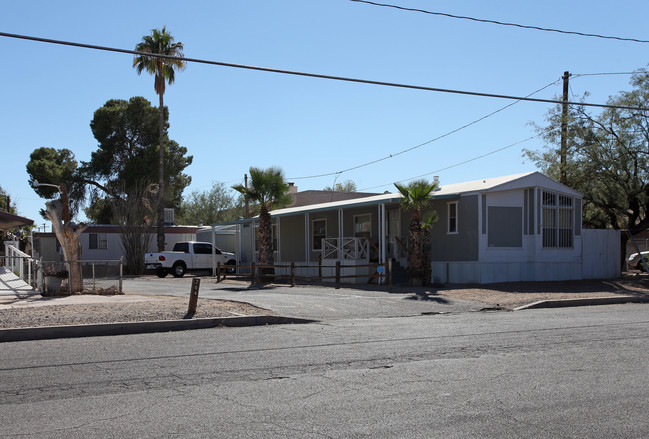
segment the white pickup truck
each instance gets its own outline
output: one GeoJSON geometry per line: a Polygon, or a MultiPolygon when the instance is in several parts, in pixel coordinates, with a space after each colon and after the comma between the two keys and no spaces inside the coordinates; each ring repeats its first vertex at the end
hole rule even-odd
{"type": "Polygon", "coordinates": [[[186,271],[201,270],[212,270],[215,265],[219,262],[223,265],[236,265],[236,259],[234,253],[224,252],[214,246],[214,251],[211,243],[203,242],[179,242],[174,245],[172,252],[152,253],[145,253],[145,268],[154,270],[158,277],[164,277],[169,273],[178,278],[184,276],[186,271]]]}

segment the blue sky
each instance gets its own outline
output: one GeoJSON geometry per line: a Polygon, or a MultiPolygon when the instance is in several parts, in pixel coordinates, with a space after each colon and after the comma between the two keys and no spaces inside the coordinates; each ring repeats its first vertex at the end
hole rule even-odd
{"type": "MultiPolygon", "coordinates": [[[[551,98],[561,96],[561,75],[567,70],[574,74],[629,72],[647,66],[649,45],[520,29],[385,8],[343,0],[234,0],[173,2],[116,0],[111,2],[51,1],[5,2],[0,19],[0,31],[132,50],[145,34],[164,25],[183,44],[186,57],[381,81],[518,96],[523,96],[557,81],[534,97],[551,98]]],[[[238,185],[250,166],[280,166],[300,190],[321,189],[338,181],[353,180],[359,189],[375,192],[394,191],[392,182],[405,182],[423,174],[438,175],[442,184],[536,170],[520,151],[544,146],[537,138],[460,166],[437,171],[536,135],[529,122],[541,123],[551,104],[521,102],[465,129],[407,153],[336,176],[299,178],[336,172],[394,154],[443,135],[511,103],[505,100],[365,85],[190,63],[163,96],[170,111],[170,137],[189,149],[195,161],[186,171],[193,179],[186,192],[209,189],[213,180],[238,185]]],[[[25,166],[33,149],[44,146],[71,149],[79,161],[87,160],[98,145],[88,126],[94,112],[110,99],[143,96],[157,106],[151,75],[138,76],[132,66],[132,56],[0,37],[3,56],[0,126],[3,163],[0,185],[10,194],[20,213],[44,224],[37,211],[45,205],[29,186],[25,166]]],[[[385,0],[395,5],[486,19],[647,40],[646,26],[649,4],[646,0],[609,2],[604,0],[524,2],[385,0]]],[[[571,77],[571,99],[590,91],[589,102],[604,103],[610,95],[629,89],[627,75],[571,77]]]]}

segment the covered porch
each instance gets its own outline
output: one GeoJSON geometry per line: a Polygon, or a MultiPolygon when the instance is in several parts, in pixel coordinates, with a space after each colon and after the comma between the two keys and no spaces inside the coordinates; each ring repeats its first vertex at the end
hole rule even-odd
{"type": "MultiPolygon", "coordinates": [[[[401,199],[398,194],[383,194],[365,198],[275,210],[271,212],[274,261],[277,265],[294,263],[299,269],[299,275],[304,276],[323,274],[327,276],[333,273],[337,262],[350,274],[354,267],[371,263],[384,264],[390,259],[406,264],[406,251],[401,243],[405,242],[400,205],[401,199]]],[[[256,218],[238,220],[228,226],[236,229],[235,238],[235,246],[232,250],[237,256],[237,262],[244,265],[251,262],[257,263],[257,249],[256,232],[259,224],[256,218]]],[[[358,267],[359,272],[367,269],[358,267]]]]}

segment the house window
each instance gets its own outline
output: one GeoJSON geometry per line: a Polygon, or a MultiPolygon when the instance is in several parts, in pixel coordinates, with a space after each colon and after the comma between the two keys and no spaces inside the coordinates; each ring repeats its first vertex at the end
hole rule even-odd
{"type": "Polygon", "coordinates": [[[371,214],[364,214],[362,215],[358,215],[354,216],[354,236],[358,238],[371,238],[371,214]]]}
{"type": "Polygon", "coordinates": [[[521,248],[523,245],[522,241],[523,231],[523,208],[514,206],[488,206],[488,247],[521,248]]]}
{"type": "Polygon", "coordinates": [[[543,222],[542,231],[543,247],[550,248],[571,248],[573,245],[573,198],[553,192],[544,191],[542,196],[543,208],[542,218],[543,222]]]}
{"type": "Polygon", "coordinates": [[[107,235],[104,233],[89,233],[89,249],[107,249],[107,235]]]}
{"type": "Polygon", "coordinates": [[[312,221],[313,238],[312,245],[312,250],[317,251],[322,250],[322,239],[326,238],[327,235],[326,230],[327,230],[326,223],[326,219],[316,219],[312,221]]]}
{"type": "Polygon", "coordinates": [[[448,205],[448,222],[447,220],[448,228],[447,233],[454,234],[458,233],[458,217],[457,202],[449,202],[448,205]]]}

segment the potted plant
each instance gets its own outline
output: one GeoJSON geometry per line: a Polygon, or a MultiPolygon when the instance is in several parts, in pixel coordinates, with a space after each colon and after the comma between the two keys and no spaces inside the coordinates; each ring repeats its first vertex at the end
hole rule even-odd
{"type": "Polygon", "coordinates": [[[45,280],[46,294],[53,294],[57,293],[61,286],[63,280],[68,278],[68,270],[58,268],[54,266],[48,266],[43,269],[43,275],[45,280]]]}

